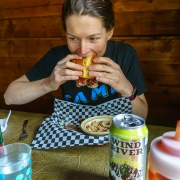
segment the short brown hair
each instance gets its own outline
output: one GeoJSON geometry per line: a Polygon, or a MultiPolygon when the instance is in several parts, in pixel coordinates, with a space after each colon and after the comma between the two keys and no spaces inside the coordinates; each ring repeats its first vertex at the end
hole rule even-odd
{"type": "Polygon", "coordinates": [[[114,21],[115,21],[114,17],[114,13],[112,4],[110,0],[65,0],[65,1],[62,7],[62,24],[65,31],[66,31],[66,21],[69,16],[74,15],[87,15],[101,18],[104,26],[107,31],[111,30],[114,26],[114,21]]]}

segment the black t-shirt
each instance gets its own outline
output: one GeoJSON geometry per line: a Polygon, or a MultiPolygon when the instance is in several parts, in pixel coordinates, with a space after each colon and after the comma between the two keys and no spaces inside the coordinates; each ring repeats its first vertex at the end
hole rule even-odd
{"type": "MultiPolygon", "coordinates": [[[[130,81],[132,85],[136,86],[138,90],[138,95],[142,94],[146,91],[146,87],[144,82],[140,65],[136,52],[131,46],[122,42],[117,42],[109,40],[107,44],[106,53],[105,51],[104,57],[108,57],[118,64],[122,70],[127,79],[130,81]]],[[[80,88],[76,87],[76,82],[73,80],[64,82],[60,87],[63,94],[64,100],[79,104],[92,105],[97,105],[111,100],[119,97],[117,92],[113,88],[108,85],[99,82],[99,87],[91,89],[85,86],[80,88]]],[[[32,67],[26,74],[29,81],[34,81],[49,77],[57,63],[62,59],[69,54],[71,54],[66,44],[62,46],[58,46],[51,49],[37,62],[37,64],[32,67]]]]}

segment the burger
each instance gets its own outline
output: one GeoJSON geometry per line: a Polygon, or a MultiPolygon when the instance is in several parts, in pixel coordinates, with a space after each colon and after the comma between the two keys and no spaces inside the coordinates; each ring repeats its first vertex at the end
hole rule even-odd
{"type": "Polygon", "coordinates": [[[94,59],[98,57],[96,54],[94,54],[87,57],[82,58],[84,59],[73,59],[72,62],[78,64],[82,65],[83,66],[82,75],[78,78],[80,79],[76,80],[76,85],[77,87],[86,86],[90,88],[94,88],[98,86],[98,81],[94,78],[96,77],[89,76],[89,69],[88,69],[91,64],[96,64],[93,62],[93,58],[94,59]]]}

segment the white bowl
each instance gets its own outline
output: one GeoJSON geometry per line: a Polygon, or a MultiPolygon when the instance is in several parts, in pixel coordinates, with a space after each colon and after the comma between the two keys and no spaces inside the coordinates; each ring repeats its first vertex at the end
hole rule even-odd
{"type": "Polygon", "coordinates": [[[109,134],[109,130],[105,132],[96,132],[88,130],[86,127],[87,126],[93,124],[91,123],[95,121],[98,122],[102,121],[109,122],[110,122],[110,126],[112,122],[112,120],[114,116],[105,115],[103,116],[96,116],[89,118],[85,120],[81,123],[81,127],[82,131],[83,131],[89,135],[98,136],[103,136],[109,134]]]}

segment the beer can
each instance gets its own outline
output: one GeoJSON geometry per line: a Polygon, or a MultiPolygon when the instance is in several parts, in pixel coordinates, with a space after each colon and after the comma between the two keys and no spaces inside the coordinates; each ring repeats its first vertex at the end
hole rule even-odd
{"type": "Polygon", "coordinates": [[[145,120],[141,117],[133,114],[119,114],[113,118],[112,123],[110,127],[109,136],[110,159],[109,178],[111,180],[145,180],[146,174],[146,164],[147,154],[148,134],[148,130],[145,124],[145,120]]]}

